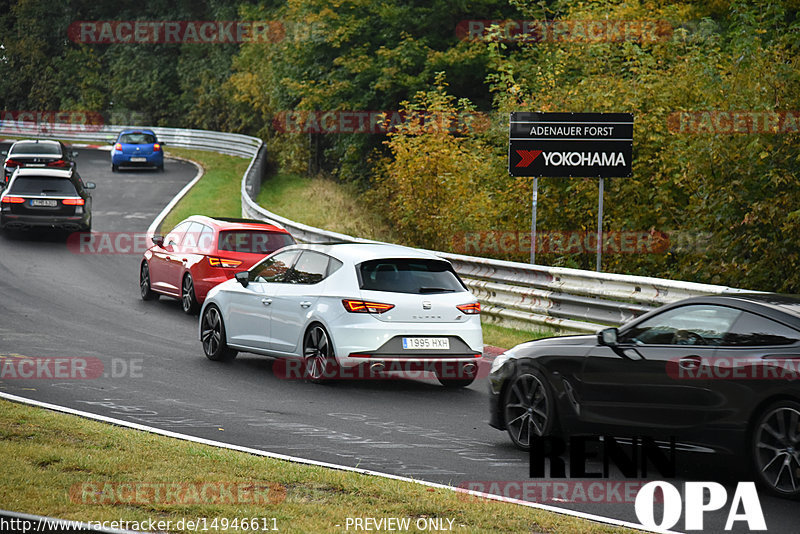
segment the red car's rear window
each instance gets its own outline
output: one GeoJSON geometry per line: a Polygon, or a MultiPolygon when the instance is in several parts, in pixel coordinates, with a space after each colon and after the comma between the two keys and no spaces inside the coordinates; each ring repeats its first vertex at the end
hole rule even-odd
{"type": "Polygon", "coordinates": [[[295,243],[293,238],[289,234],[269,231],[247,230],[220,231],[218,245],[219,250],[224,251],[243,253],[270,254],[276,250],[295,243]]]}

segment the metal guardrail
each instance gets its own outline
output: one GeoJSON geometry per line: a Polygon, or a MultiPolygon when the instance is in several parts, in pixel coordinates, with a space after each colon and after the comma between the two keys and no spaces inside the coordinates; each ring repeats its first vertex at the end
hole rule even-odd
{"type": "MultiPolygon", "coordinates": [[[[525,330],[535,330],[541,327],[569,332],[594,332],[608,325],[619,325],[662,305],[693,296],[711,294],[736,293],[744,290],[728,287],[646,277],[614,274],[535,265],[432,251],[428,251],[452,262],[457,272],[482,303],[484,321],[525,330]]],[[[252,158],[241,184],[242,216],[277,223],[289,230],[298,241],[311,243],[332,241],[373,242],[368,240],[316,228],[281,217],[256,204],[255,200],[266,175],[266,152],[261,139],[244,135],[209,131],[152,127],[157,135],[169,146],[199,149],[252,158]]],[[[124,126],[114,125],[86,132],[74,131],[74,127],[47,124],[46,132],[34,125],[28,131],[15,122],[11,132],[0,123],[0,135],[19,135],[110,143],[124,126]]]]}
{"type": "Polygon", "coordinates": [[[151,129],[166,146],[212,151],[230,155],[253,158],[263,143],[260,139],[245,135],[204,130],[155,127],[136,125],[130,126],[120,125],[85,126],[66,124],[10,121],[5,123],[0,122],[0,135],[13,137],[18,136],[68,140],[104,144],[110,144],[115,141],[119,132],[124,129],[151,129]]]}

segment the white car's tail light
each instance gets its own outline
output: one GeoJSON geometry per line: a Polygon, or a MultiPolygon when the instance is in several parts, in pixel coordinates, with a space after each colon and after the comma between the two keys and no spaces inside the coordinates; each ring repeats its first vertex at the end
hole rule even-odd
{"type": "Polygon", "coordinates": [[[479,315],[481,311],[481,306],[479,302],[470,303],[456,306],[462,313],[469,315],[479,315]]]}
{"type": "Polygon", "coordinates": [[[359,313],[382,314],[396,307],[392,304],[382,303],[353,299],[343,299],[342,302],[346,310],[351,313],[359,313]]]}

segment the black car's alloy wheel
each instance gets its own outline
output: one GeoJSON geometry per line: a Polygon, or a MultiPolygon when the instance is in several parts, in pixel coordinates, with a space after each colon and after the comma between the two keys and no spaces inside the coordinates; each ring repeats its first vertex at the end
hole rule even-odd
{"type": "Polygon", "coordinates": [[[150,283],[149,267],[147,263],[143,262],[140,269],[140,291],[142,300],[148,301],[150,300],[154,300],[158,298],[158,294],[152,291],[150,283]]]}
{"type": "Polygon", "coordinates": [[[192,279],[191,275],[188,274],[184,276],[182,284],[181,298],[182,310],[187,314],[192,315],[197,313],[199,306],[196,298],[192,279]]]}
{"type": "Polygon", "coordinates": [[[531,436],[545,436],[551,434],[555,425],[554,416],[553,396],[545,383],[545,379],[535,370],[524,371],[512,378],[505,395],[504,414],[507,431],[513,442],[518,447],[525,450],[529,449],[531,436]]]}
{"type": "Polygon", "coordinates": [[[215,306],[208,306],[204,311],[201,323],[201,341],[205,355],[211,360],[216,361],[227,361],[236,357],[237,351],[231,349],[227,346],[225,329],[221,314],[215,306]]]}
{"type": "Polygon", "coordinates": [[[756,474],[761,485],[774,494],[784,497],[800,498],[800,404],[792,401],[781,401],[764,410],[756,421],[753,433],[752,452],[756,474]]]}
{"type": "Polygon", "coordinates": [[[308,380],[314,383],[323,383],[333,377],[336,368],[336,364],[331,341],[329,335],[321,325],[317,324],[311,327],[306,333],[304,340],[304,346],[303,357],[305,376],[308,380]]]}

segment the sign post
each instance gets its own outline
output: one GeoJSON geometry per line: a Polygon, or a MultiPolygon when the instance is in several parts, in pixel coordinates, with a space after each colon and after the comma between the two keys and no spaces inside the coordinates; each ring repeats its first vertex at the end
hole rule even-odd
{"type": "Polygon", "coordinates": [[[509,126],[509,175],[517,177],[534,177],[532,204],[531,247],[531,263],[535,262],[536,234],[536,215],[538,200],[538,177],[596,177],[600,178],[599,189],[597,250],[596,269],[601,270],[604,177],[626,177],[632,174],[632,153],[633,115],[628,113],[567,113],[511,112],[509,126]]]}
{"type": "Polygon", "coordinates": [[[531,244],[530,263],[535,265],[536,241],[536,224],[537,214],[538,192],[538,176],[535,176],[533,182],[532,205],[531,239],[531,244]]]}
{"type": "Polygon", "coordinates": [[[602,242],[603,244],[602,233],[603,209],[604,183],[604,177],[599,177],[599,189],[598,212],[597,237],[596,252],[596,271],[600,273],[601,269],[602,242]]]}

